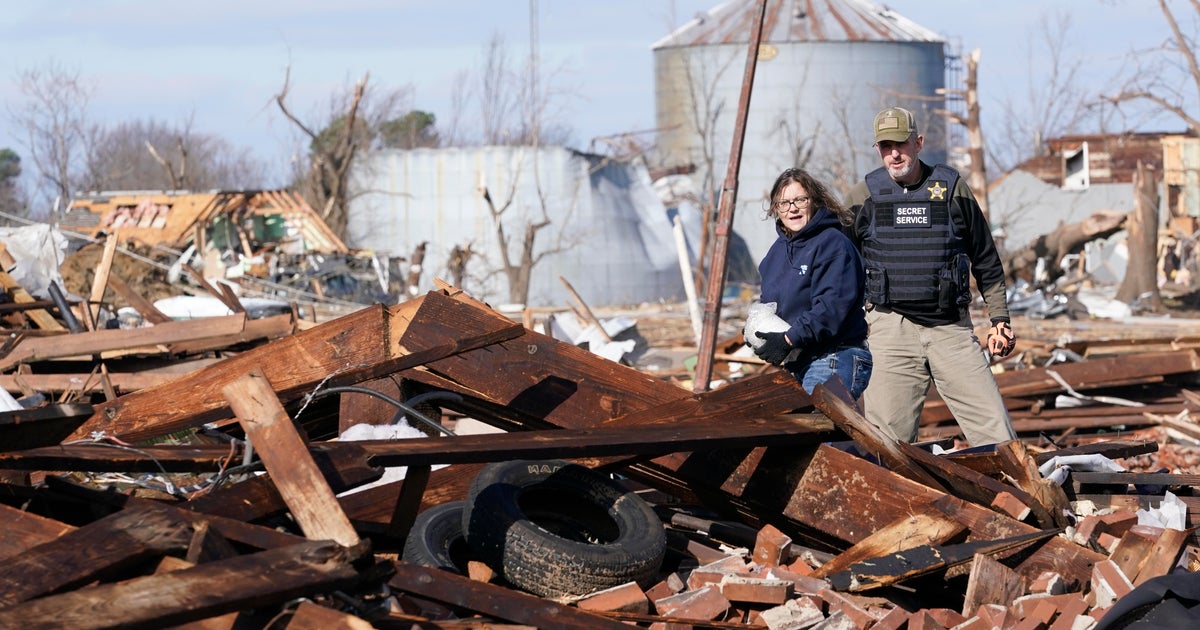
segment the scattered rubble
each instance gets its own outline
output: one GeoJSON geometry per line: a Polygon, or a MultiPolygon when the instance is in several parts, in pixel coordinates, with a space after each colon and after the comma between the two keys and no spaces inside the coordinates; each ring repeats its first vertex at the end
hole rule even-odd
{"type": "MultiPolygon", "coordinates": [[[[995,369],[1022,439],[983,452],[955,448],[957,432],[934,393],[927,406],[919,445],[888,443],[866,422],[835,380],[808,396],[788,374],[737,356],[733,338],[718,364],[721,386],[697,395],[679,375],[687,357],[651,347],[626,363],[660,362],[644,371],[527,327],[445,284],[441,289],[394,306],[374,305],[322,323],[300,326],[292,313],[251,320],[242,313],[139,328],[20,336],[3,357],[6,386],[42,404],[2,413],[0,508],[9,524],[0,551],[0,627],[155,627],[198,623],[208,627],[371,627],[712,628],[1090,628],[1144,584],[1194,575],[1200,558],[1193,493],[1196,429],[1191,417],[1200,321],[1147,321],[1132,336],[1100,323],[1024,319],[1019,351],[995,369]],[[608,501],[645,502],[667,539],[651,570],[597,592],[533,595],[514,585],[513,567],[472,549],[470,529],[457,520],[420,518],[436,507],[463,501],[486,516],[502,508],[480,502],[480,472],[522,459],[551,477],[568,460],[626,490],[613,500],[582,477],[492,523],[524,519],[581,548],[621,554],[626,523],[587,506],[608,501]],[[426,437],[340,440],[352,426],[391,427],[401,421],[426,437]],[[414,536],[452,560],[427,567],[407,561],[414,536]],[[404,478],[381,482],[386,469],[404,468],[404,478]]],[[[618,316],[608,335],[644,343],[637,330],[658,330],[652,316],[636,329],[618,316]]],[[[517,562],[537,565],[544,554],[525,552],[517,562]]]]}

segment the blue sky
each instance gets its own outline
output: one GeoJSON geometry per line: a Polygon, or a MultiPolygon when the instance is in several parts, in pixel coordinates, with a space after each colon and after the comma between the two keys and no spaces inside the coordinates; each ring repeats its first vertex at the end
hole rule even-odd
{"type": "MultiPolygon", "coordinates": [[[[492,33],[502,32],[514,57],[524,55],[528,47],[530,2],[507,0],[329,0],[172,2],[168,0],[59,0],[13,3],[0,13],[0,95],[9,110],[21,98],[14,85],[18,71],[54,61],[78,73],[95,87],[91,112],[96,123],[149,118],[179,124],[190,118],[195,131],[222,136],[235,145],[249,147],[263,160],[279,160],[290,143],[290,128],[271,101],[290,65],[293,108],[302,116],[326,110],[330,97],[369,72],[372,84],[389,87],[412,86],[415,107],[437,113],[449,111],[449,95],[457,75],[476,66],[492,33]]],[[[555,80],[575,96],[564,113],[581,149],[595,136],[652,128],[654,121],[652,43],[717,1],[665,0],[539,0],[540,53],[546,65],[562,69],[555,80]]],[[[955,0],[890,0],[889,7],[967,49],[982,48],[981,95],[985,118],[1001,97],[1022,90],[1043,68],[1026,66],[1026,52],[1048,11],[1071,11],[1072,48],[1089,59],[1084,71],[1097,89],[1116,73],[1131,50],[1158,45],[1169,32],[1154,3],[1144,0],[1010,0],[1006,2],[955,0]]],[[[0,116],[0,145],[23,152],[9,116],[0,116]]]]}

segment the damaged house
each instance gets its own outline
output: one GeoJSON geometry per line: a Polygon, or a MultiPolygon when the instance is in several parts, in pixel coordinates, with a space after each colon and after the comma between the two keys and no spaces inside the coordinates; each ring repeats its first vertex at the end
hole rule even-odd
{"type": "MultiPolygon", "coordinates": [[[[389,282],[387,261],[379,261],[371,252],[351,251],[299,194],[289,190],[254,190],[246,191],[113,191],[77,195],[60,218],[58,228],[75,238],[68,249],[84,258],[78,266],[98,265],[98,242],[111,235],[119,247],[133,249],[169,268],[174,276],[200,277],[209,282],[220,281],[252,295],[308,302],[330,299],[352,302],[394,301],[396,279],[403,283],[403,274],[389,282]],[[91,255],[76,250],[92,247],[91,255]]],[[[169,283],[178,286],[177,277],[169,283]]]]}
{"type": "MultiPolygon", "coordinates": [[[[1197,174],[1200,163],[1200,140],[1189,134],[1129,133],[1122,134],[1065,136],[1046,141],[1044,153],[1023,163],[988,186],[989,214],[1000,248],[1013,252],[1068,225],[1081,224],[1091,217],[1125,215],[1135,208],[1134,174],[1140,163],[1158,181],[1160,272],[1165,280],[1171,280],[1162,268],[1163,258],[1172,259],[1166,271],[1191,266],[1190,274],[1195,275],[1195,234],[1200,213],[1200,190],[1197,186],[1197,174]]],[[[1069,259],[1062,264],[1079,266],[1099,282],[1116,283],[1123,277],[1126,263],[1125,232],[1114,227],[1106,229],[1083,248],[1082,256],[1069,259]]],[[[1059,264],[1056,259],[1045,264],[1059,264]]]]}

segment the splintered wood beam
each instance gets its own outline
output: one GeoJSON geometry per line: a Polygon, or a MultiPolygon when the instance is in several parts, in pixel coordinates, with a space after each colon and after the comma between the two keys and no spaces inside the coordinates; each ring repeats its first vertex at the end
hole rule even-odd
{"type": "Polygon", "coordinates": [[[255,370],[225,386],[223,392],[251,443],[255,448],[297,523],[308,538],[315,540],[331,540],[348,547],[358,544],[360,540],[349,520],[338,504],[336,497],[308,452],[291,419],[276,398],[272,387],[261,370],[255,370]]]}
{"type": "Polygon", "coordinates": [[[1027,579],[993,558],[985,554],[976,554],[973,559],[964,598],[963,615],[969,617],[974,615],[974,611],[981,605],[995,604],[1007,607],[1018,598],[1027,593],[1027,579]]]}
{"type": "Polygon", "coordinates": [[[128,441],[145,440],[232,416],[222,392],[224,386],[260,367],[280,400],[286,403],[315,392],[320,387],[353,384],[441,359],[519,336],[524,328],[492,310],[473,307],[433,291],[422,297],[391,307],[371,306],[288,337],[260,346],[162,385],[140,390],[97,406],[97,412],[76,431],[70,439],[82,439],[94,431],[104,431],[128,441]]]}
{"type": "Polygon", "coordinates": [[[943,481],[946,491],[960,498],[982,505],[993,506],[998,495],[1006,493],[1014,497],[1023,505],[1029,508],[1039,525],[1043,528],[1059,527],[1059,520],[1066,522],[1061,512],[1057,518],[1041,503],[1019,486],[1010,485],[939,456],[934,455],[914,445],[905,443],[899,447],[928,471],[943,481]]]}
{"type": "Polygon", "coordinates": [[[171,627],[245,609],[276,606],[295,599],[355,586],[363,577],[353,563],[365,554],[364,546],[349,549],[327,541],[308,541],[294,545],[197,565],[193,567],[131,579],[122,582],[97,585],[34,600],[0,610],[0,628],[71,628],[80,630],[121,627],[171,627]]]}
{"type": "Polygon", "coordinates": [[[861,592],[895,584],[917,577],[948,569],[969,562],[978,554],[997,554],[1055,536],[1062,530],[1045,530],[1021,534],[1003,539],[976,541],[943,546],[923,545],[885,556],[866,560],[852,564],[847,570],[831,574],[828,578],[835,591],[861,592]]]}
{"type": "Polygon", "coordinates": [[[899,552],[924,545],[939,545],[954,539],[966,531],[966,527],[938,508],[936,500],[910,515],[905,515],[881,528],[814,570],[812,577],[823,578],[846,569],[855,563],[899,552]]]}
{"type": "MultiPolygon", "coordinates": [[[[73,530],[0,563],[0,609],[61,590],[79,587],[107,573],[155,556],[186,549],[191,539],[192,529],[186,522],[163,511],[135,508],[116,513],[73,530]]],[[[0,627],[18,627],[1,622],[0,627]]],[[[11,608],[0,613],[11,612],[11,608]]]]}

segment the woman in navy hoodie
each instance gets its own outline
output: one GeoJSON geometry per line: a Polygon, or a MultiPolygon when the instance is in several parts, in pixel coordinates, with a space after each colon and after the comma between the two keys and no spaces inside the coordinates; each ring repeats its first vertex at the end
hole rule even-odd
{"type": "Polygon", "coordinates": [[[774,183],[764,218],[773,218],[778,237],[759,265],[762,303],[776,302],[776,314],[788,324],[787,330],[779,332],[754,332],[763,342],[754,352],[769,363],[784,366],[810,394],[814,387],[837,374],[856,400],[866,387],[872,368],[872,359],[866,343],[867,329],[864,314],[864,268],[857,249],[843,232],[841,216],[847,212],[825,186],[801,168],[784,170],[774,183]]]}

